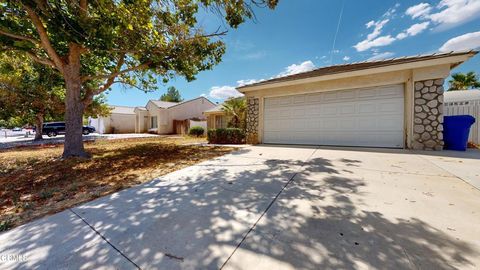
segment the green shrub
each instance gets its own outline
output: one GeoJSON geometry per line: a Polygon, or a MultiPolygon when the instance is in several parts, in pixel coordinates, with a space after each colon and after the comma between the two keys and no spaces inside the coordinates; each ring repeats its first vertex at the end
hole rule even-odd
{"type": "Polygon", "coordinates": [[[194,126],[189,129],[189,135],[198,137],[203,136],[205,131],[203,127],[199,126],[194,126]]]}
{"type": "Polygon", "coordinates": [[[245,143],[245,133],[242,129],[236,128],[221,128],[219,129],[212,129],[208,130],[207,135],[208,142],[214,144],[241,144],[245,143]]]}
{"type": "Polygon", "coordinates": [[[10,218],[6,218],[5,220],[0,221],[0,232],[9,230],[9,229],[13,227],[13,222],[10,218]]]}

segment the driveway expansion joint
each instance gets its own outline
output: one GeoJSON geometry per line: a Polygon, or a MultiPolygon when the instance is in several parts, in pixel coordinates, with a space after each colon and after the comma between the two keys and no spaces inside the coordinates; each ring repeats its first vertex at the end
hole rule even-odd
{"type": "Polygon", "coordinates": [[[82,221],[92,230],[99,236],[110,246],[115,250],[123,257],[131,263],[138,269],[141,269],[137,264],[128,257],[121,251],[116,247],[104,236],[98,231],[82,217],[72,209],[67,209],[71,212],[76,216],[82,221]]]}
{"type": "Polygon", "coordinates": [[[249,229],[242,239],[237,245],[233,251],[225,261],[219,269],[223,269],[235,253],[246,239],[250,233],[254,230],[256,226],[265,215],[268,211],[291,182],[293,182],[297,174],[301,173],[302,169],[304,168],[306,164],[312,157],[319,148],[320,147],[316,147],[310,155],[303,161],[301,166],[297,169],[299,170],[293,174],[282,188],[276,195],[269,204],[252,226],[249,229]]]}
{"type": "Polygon", "coordinates": [[[474,185],[469,181],[466,180],[459,176],[455,174],[450,172],[431,161],[426,158],[425,158],[420,155],[418,155],[419,158],[429,163],[445,172],[449,174],[453,177],[456,178],[465,183],[469,186],[472,187],[477,190],[480,191],[480,188],[474,185]]]}

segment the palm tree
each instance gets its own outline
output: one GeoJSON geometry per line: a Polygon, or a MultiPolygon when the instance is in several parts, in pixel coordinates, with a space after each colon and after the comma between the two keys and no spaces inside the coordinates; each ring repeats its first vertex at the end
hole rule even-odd
{"type": "Polygon", "coordinates": [[[229,120],[228,125],[229,127],[245,129],[246,125],[246,115],[247,105],[246,100],[243,96],[238,98],[231,98],[225,101],[222,108],[226,113],[227,116],[229,120]]]}
{"type": "Polygon", "coordinates": [[[463,73],[456,73],[452,74],[452,80],[449,81],[450,87],[449,85],[449,90],[466,90],[480,87],[480,83],[478,78],[476,74],[473,72],[469,72],[465,74],[463,73]]]}

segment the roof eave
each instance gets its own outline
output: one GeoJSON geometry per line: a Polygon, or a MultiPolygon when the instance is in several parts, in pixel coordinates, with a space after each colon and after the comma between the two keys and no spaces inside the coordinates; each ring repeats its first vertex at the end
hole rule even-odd
{"type": "Polygon", "coordinates": [[[283,81],[259,84],[249,86],[249,85],[235,88],[240,92],[243,93],[259,90],[294,85],[339,79],[347,77],[369,75],[379,73],[412,69],[446,64],[450,64],[450,69],[453,69],[475,55],[478,52],[473,51],[463,54],[455,55],[434,59],[421,60],[413,62],[375,67],[365,69],[342,72],[300,79],[294,79],[283,81]]]}

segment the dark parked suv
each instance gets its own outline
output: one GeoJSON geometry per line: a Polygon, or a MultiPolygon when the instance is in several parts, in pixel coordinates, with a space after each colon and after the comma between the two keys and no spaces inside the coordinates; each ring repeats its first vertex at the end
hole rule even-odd
{"type": "MultiPolygon", "coordinates": [[[[48,136],[50,137],[54,137],[60,134],[65,134],[65,123],[63,122],[51,122],[49,123],[44,123],[43,126],[43,134],[48,136]]],[[[83,126],[82,132],[85,136],[93,132],[95,132],[95,128],[91,126],[83,126]]]]}

